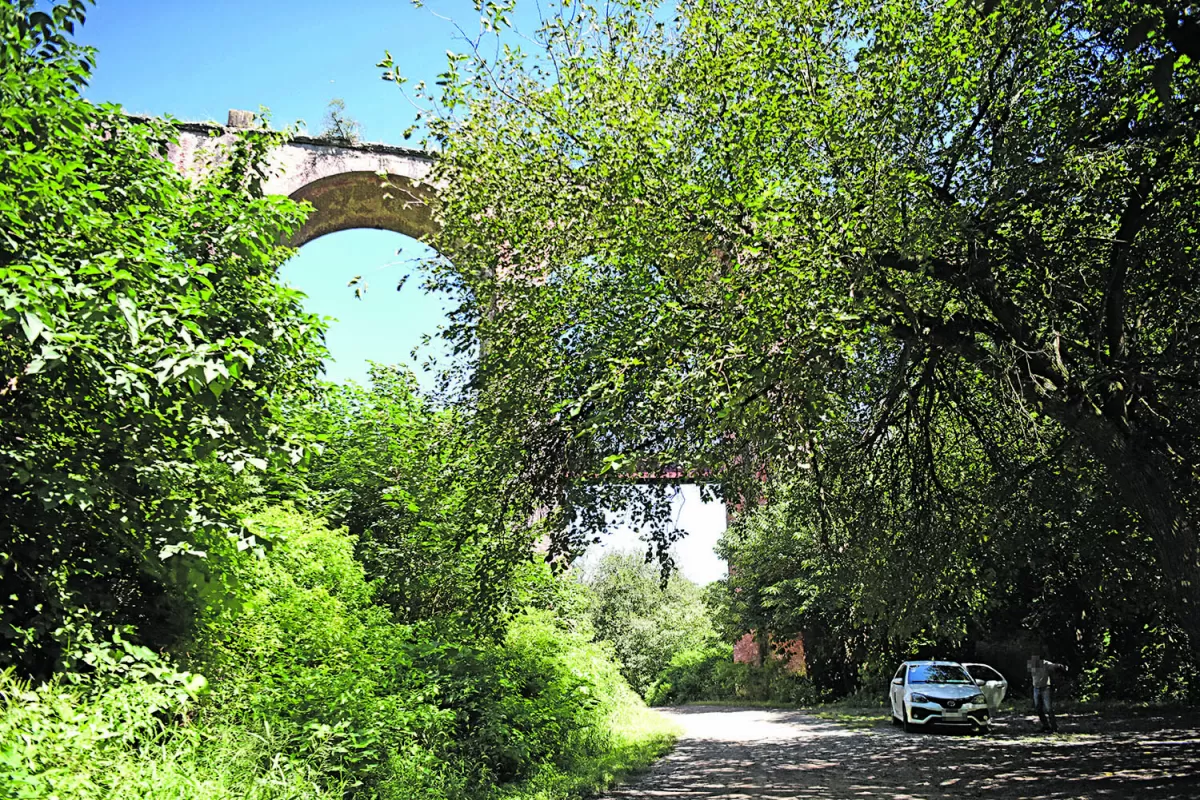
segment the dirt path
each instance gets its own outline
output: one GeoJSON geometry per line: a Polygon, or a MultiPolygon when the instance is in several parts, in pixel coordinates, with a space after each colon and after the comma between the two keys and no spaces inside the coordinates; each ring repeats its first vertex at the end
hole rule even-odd
{"type": "Polygon", "coordinates": [[[1006,800],[1054,800],[1070,798],[1134,798],[1138,800],[1197,800],[1200,796],[1200,719],[1195,715],[1144,715],[1117,719],[1059,716],[1063,735],[1052,737],[1031,734],[1034,718],[1009,715],[997,721],[988,737],[953,733],[904,733],[885,723],[859,727],[822,720],[799,712],[695,706],[664,711],[682,723],[686,731],[675,750],[648,772],[605,797],[611,800],[642,800],[727,798],[731,800],[808,800],[974,798],[1006,800]]]}

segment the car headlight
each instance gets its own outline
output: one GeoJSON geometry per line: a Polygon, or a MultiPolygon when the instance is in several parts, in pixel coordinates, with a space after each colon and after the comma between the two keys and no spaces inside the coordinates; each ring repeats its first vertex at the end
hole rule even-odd
{"type": "Polygon", "coordinates": [[[986,703],[986,697],[981,693],[972,696],[968,701],[973,704],[982,704],[986,703]]]}
{"type": "Polygon", "coordinates": [[[916,703],[926,703],[930,702],[928,697],[922,694],[918,693],[914,693],[910,695],[910,701],[916,703]]]}

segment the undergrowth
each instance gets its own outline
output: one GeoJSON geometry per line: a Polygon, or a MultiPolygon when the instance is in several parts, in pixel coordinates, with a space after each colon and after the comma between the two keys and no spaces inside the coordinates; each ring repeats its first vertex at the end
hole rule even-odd
{"type": "MultiPolygon", "coordinates": [[[[17,800],[119,800],[143,798],[274,800],[339,798],[553,800],[601,790],[662,754],[675,738],[671,723],[648,709],[622,679],[606,648],[592,642],[585,627],[535,607],[514,617],[501,639],[477,640],[460,631],[396,624],[378,602],[355,557],[353,537],[289,508],[272,508],[247,521],[252,530],[271,531],[272,549],[262,558],[247,556],[238,563],[239,601],[211,612],[192,641],[173,656],[134,645],[120,629],[100,635],[84,621],[71,631],[71,668],[38,687],[0,673],[0,796],[17,800]]],[[[553,588],[554,578],[539,572],[528,577],[553,588]]]]}
{"type": "Polygon", "coordinates": [[[821,693],[806,676],[789,673],[782,662],[770,658],[761,666],[733,662],[732,645],[723,644],[701,649],[678,652],[647,691],[646,700],[656,706],[696,702],[723,701],[738,705],[759,704],[788,707],[814,704],[820,701],[821,693]]]}

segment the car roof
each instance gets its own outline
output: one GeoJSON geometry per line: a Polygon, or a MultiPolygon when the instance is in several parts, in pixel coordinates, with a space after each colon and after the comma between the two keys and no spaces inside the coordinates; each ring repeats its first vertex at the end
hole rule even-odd
{"type": "Polygon", "coordinates": [[[940,660],[916,660],[912,661],[906,661],[905,664],[910,665],[956,665],[961,666],[963,662],[940,660]]]}

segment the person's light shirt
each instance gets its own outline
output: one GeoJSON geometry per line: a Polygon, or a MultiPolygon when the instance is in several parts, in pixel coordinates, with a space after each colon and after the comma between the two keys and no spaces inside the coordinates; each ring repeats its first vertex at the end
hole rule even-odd
{"type": "Polygon", "coordinates": [[[1052,684],[1051,676],[1052,669],[1063,669],[1062,665],[1043,660],[1038,664],[1029,666],[1034,688],[1047,688],[1052,684]]]}

